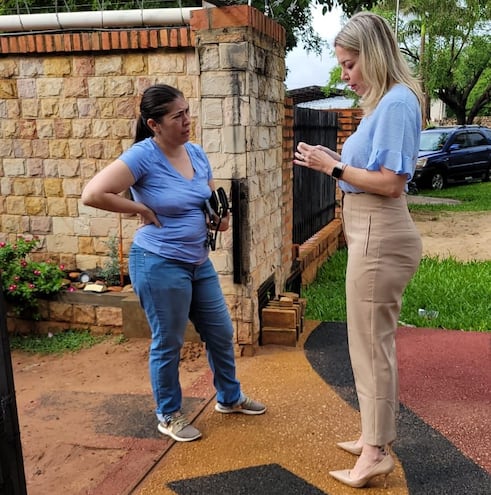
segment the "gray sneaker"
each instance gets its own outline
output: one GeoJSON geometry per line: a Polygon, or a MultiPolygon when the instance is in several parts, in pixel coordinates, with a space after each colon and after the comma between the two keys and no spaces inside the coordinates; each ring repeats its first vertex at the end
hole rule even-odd
{"type": "Polygon", "coordinates": [[[192,441],[201,437],[201,432],[191,425],[185,416],[180,413],[179,411],[168,416],[170,417],[165,421],[160,422],[157,429],[163,434],[168,435],[176,441],[183,442],[192,441]]]}
{"type": "Polygon", "coordinates": [[[227,414],[230,413],[240,413],[248,415],[258,415],[263,414],[266,410],[266,406],[262,404],[247,397],[240,403],[236,404],[232,406],[226,406],[222,404],[218,403],[215,406],[215,410],[218,412],[227,414]]]}

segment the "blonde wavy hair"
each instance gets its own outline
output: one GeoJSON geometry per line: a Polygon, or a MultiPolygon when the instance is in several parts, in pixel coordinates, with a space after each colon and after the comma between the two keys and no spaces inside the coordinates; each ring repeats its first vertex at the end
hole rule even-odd
{"type": "Polygon", "coordinates": [[[389,25],[385,19],[370,12],[359,12],[353,16],[335,37],[334,46],[339,46],[358,55],[362,78],[369,88],[361,99],[360,103],[365,115],[370,114],[375,108],[380,100],[394,84],[399,83],[404,85],[414,92],[422,106],[423,96],[419,80],[412,75],[411,71],[398,46],[394,35],[389,25]]]}

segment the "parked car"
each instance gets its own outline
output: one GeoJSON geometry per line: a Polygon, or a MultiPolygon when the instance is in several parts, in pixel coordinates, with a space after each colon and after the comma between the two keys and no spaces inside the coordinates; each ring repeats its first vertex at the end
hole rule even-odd
{"type": "Polygon", "coordinates": [[[481,126],[469,125],[465,126],[441,127],[429,128],[421,132],[420,147],[413,181],[417,189],[430,188],[434,190],[442,189],[451,183],[466,182],[476,180],[486,181],[490,179],[491,163],[491,129],[481,126]]]}

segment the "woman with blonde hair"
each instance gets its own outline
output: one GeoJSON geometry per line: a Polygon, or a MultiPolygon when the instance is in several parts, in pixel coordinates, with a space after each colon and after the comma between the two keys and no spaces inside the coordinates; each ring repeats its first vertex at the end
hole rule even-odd
{"type": "Polygon", "coordinates": [[[387,22],[379,16],[366,11],[353,16],[335,38],[335,52],[342,71],[342,80],[360,96],[364,115],[355,133],[346,140],[341,155],[325,147],[299,143],[293,163],[325,173],[337,179],[343,194],[342,211],[344,232],[348,249],[346,280],[347,321],[349,350],[361,415],[361,435],[355,440],[338,443],[339,447],[359,457],[352,470],[330,471],[333,477],[349,486],[364,487],[374,476],[387,475],[394,470],[394,462],[386,447],[396,439],[396,415],[398,411],[398,376],[395,337],[404,289],[419,266],[422,249],[421,239],[409,214],[406,197],[407,185],[414,173],[420,139],[422,94],[418,81],[413,76],[397,45],[396,40],[387,22]]]}

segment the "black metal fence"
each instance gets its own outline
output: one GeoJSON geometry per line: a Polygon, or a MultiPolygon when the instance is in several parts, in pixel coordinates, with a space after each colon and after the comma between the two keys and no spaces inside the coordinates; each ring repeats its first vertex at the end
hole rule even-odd
{"type": "Polygon", "coordinates": [[[26,495],[26,484],[18,419],[9,341],[7,330],[6,315],[6,306],[3,293],[0,289],[0,495],[26,495]]]}
{"type": "MultiPolygon", "coordinates": [[[[335,218],[336,196],[336,185],[334,180],[327,175],[298,166],[294,166],[293,207],[293,243],[300,245],[335,218]]],[[[337,139],[337,113],[304,108],[294,107],[294,150],[301,141],[311,144],[319,144],[335,150],[337,139]]]]}

